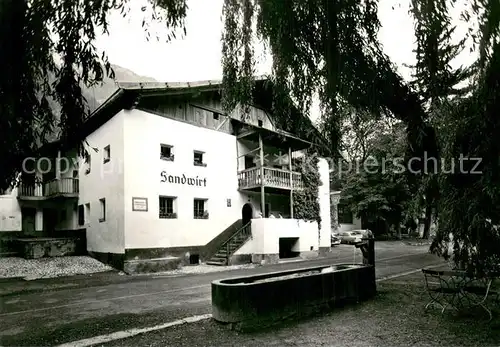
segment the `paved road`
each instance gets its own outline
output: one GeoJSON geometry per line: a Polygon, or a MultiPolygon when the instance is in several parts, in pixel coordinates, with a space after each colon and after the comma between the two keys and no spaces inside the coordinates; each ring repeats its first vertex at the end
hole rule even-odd
{"type": "MultiPolygon", "coordinates": [[[[0,297],[0,345],[5,346],[45,346],[59,344],[132,328],[148,327],[190,316],[211,313],[210,298],[210,282],[216,279],[338,263],[345,263],[360,262],[361,254],[351,246],[335,247],[332,257],[299,262],[288,262],[249,269],[177,277],[159,276],[148,276],[141,280],[84,288],[64,289],[0,297]]],[[[428,254],[426,246],[406,246],[397,242],[377,242],[376,247],[376,276],[380,278],[436,264],[440,259],[428,254]]]]}

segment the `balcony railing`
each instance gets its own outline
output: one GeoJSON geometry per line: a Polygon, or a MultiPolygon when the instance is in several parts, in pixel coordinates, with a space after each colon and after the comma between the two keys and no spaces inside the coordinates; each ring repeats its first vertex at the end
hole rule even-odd
{"type": "Polygon", "coordinates": [[[58,180],[56,179],[45,183],[45,195],[48,197],[56,195],[77,195],[79,192],[79,183],[78,179],[74,178],[62,178],[58,180]]]}
{"type": "Polygon", "coordinates": [[[47,198],[59,196],[75,197],[78,196],[79,190],[79,180],[75,178],[62,178],[58,180],[56,179],[47,182],[43,184],[39,183],[35,183],[31,184],[21,183],[18,188],[18,197],[23,198],[47,198]]]}
{"type": "Polygon", "coordinates": [[[43,186],[40,184],[29,184],[21,183],[18,187],[18,197],[31,197],[35,198],[38,197],[42,198],[44,197],[43,192],[43,186]]]}
{"type": "MultiPolygon", "coordinates": [[[[265,187],[269,187],[285,189],[303,189],[303,184],[301,174],[297,172],[290,171],[274,168],[264,167],[264,176],[263,183],[265,187]]],[[[261,169],[257,167],[244,170],[238,173],[239,189],[249,189],[261,186],[262,181],[261,178],[261,169]]]]}

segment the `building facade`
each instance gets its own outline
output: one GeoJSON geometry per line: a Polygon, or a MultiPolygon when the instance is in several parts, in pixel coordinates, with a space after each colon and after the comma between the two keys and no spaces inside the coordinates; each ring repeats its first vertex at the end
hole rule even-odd
{"type": "Polygon", "coordinates": [[[50,151],[53,159],[33,159],[35,174],[23,176],[21,184],[8,195],[0,196],[1,228],[21,231],[62,230],[85,230],[87,251],[94,257],[130,272],[163,269],[203,261],[224,265],[240,262],[276,262],[279,258],[292,255],[311,256],[330,249],[330,221],[329,168],[326,160],[320,159],[318,165],[322,183],[318,193],[322,220],[321,225],[293,218],[293,194],[303,188],[303,180],[295,164],[306,159],[303,151],[314,144],[278,128],[267,110],[259,105],[259,95],[246,116],[238,106],[231,115],[225,115],[221,106],[219,84],[211,82],[169,84],[120,84],[118,89],[85,123],[89,156],[80,159],[70,150],[59,149],[50,151]]]}

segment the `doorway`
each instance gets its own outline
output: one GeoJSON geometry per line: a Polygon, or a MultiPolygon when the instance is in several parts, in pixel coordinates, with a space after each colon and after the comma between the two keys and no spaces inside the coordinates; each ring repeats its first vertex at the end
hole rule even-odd
{"type": "Polygon", "coordinates": [[[34,208],[22,208],[21,210],[22,224],[22,228],[23,234],[27,235],[31,235],[35,234],[35,227],[36,209],[34,208]]]}
{"type": "Polygon", "coordinates": [[[59,218],[58,212],[56,209],[48,208],[44,208],[43,211],[43,216],[44,232],[47,234],[53,234],[55,230],[55,228],[58,222],[58,216],[59,218]]]}
{"type": "Polygon", "coordinates": [[[279,238],[279,258],[282,259],[293,258],[298,257],[300,253],[294,250],[296,247],[298,243],[299,238],[279,238]]]}
{"type": "Polygon", "coordinates": [[[248,224],[251,220],[253,216],[253,209],[251,204],[249,203],[247,203],[243,205],[242,212],[242,224],[244,225],[248,224]]]}

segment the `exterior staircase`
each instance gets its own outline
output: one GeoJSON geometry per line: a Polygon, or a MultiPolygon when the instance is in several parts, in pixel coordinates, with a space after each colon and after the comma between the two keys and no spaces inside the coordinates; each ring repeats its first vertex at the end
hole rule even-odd
{"type": "Polygon", "coordinates": [[[241,228],[234,233],[231,237],[220,246],[214,256],[211,257],[209,261],[205,263],[209,265],[225,266],[229,265],[229,261],[231,256],[242,246],[246,243],[249,238],[251,238],[251,221],[241,228]]]}

